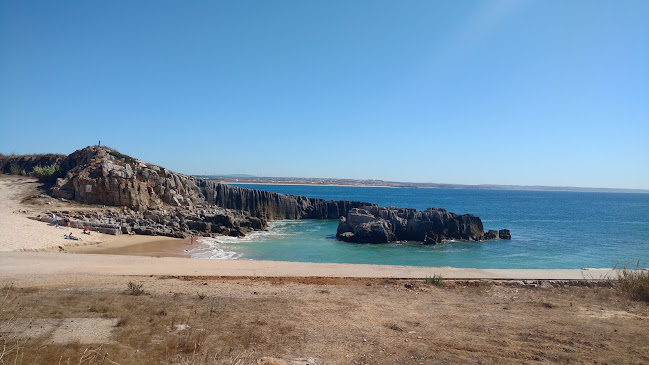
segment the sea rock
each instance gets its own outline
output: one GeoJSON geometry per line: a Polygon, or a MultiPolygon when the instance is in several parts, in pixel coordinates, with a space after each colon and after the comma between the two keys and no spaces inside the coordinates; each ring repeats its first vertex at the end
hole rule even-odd
{"type": "MultiPolygon", "coordinates": [[[[429,208],[424,211],[418,211],[414,209],[399,209],[392,207],[367,206],[360,208],[351,208],[346,217],[340,217],[337,233],[337,238],[343,241],[359,243],[381,243],[399,241],[417,241],[427,244],[436,244],[445,239],[455,239],[481,241],[488,239],[498,239],[498,232],[491,230],[485,234],[480,218],[470,214],[458,215],[439,208],[429,208]]],[[[506,230],[500,230],[504,234],[510,232],[506,230]]]]}
{"type": "Polygon", "coordinates": [[[500,239],[511,240],[511,235],[509,230],[507,229],[500,229],[498,233],[500,239]]]}
{"type": "Polygon", "coordinates": [[[361,243],[383,243],[390,242],[395,240],[394,234],[391,227],[390,222],[376,217],[365,209],[352,208],[349,212],[347,217],[341,217],[336,236],[345,241],[361,243]]]}
{"type": "Polygon", "coordinates": [[[484,238],[488,240],[499,239],[499,232],[494,230],[489,230],[489,231],[485,233],[484,238]]]}

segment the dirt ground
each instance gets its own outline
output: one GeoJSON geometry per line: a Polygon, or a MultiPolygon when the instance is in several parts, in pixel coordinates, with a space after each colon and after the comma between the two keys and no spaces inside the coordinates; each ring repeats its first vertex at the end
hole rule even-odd
{"type": "Polygon", "coordinates": [[[447,282],[441,287],[421,281],[385,279],[304,278],[133,277],[89,277],[72,285],[54,279],[49,283],[3,283],[0,299],[0,364],[285,364],[501,364],[524,363],[649,364],[649,304],[626,299],[614,286],[605,283],[595,287],[558,284],[554,286],[530,287],[509,283],[487,282],[447,282]],[[106,319],[115,323],[102,343],[83,344],[83,325],[67,344],[55,335],[62,323],[89,323],[93,319],[106,319]],[[28,328],[49,322],[52,327],[28,328]]]}

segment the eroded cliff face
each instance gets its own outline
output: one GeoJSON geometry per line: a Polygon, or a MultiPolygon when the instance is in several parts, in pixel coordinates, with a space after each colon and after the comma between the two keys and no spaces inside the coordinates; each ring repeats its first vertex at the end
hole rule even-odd
{"type": "Polygon", "coordinates": [[[162,208],[166,206],[192,208],[210,206],[249,212],[254,217],[271,220],[280,219],[336,219],[346,214],[352,208],[371,204],[359,202],[333,201],[281,194],[226,185],[181,174],[118,153],[108,148],[94,146],[79,150],[68,156],[68,165],[72,166],[64,178],[58,179],[52,195],[85,203],[127,207],[139,211],[162,208]]]}
{"type": "Polygon", "coordinates": [[[207,202],[220,207],[248,211],[254,216],[263,217],[270,220],[287,219],[336,219],[346,214],[350,209],[373,204],[345,201],[327,201],[320,199],[289,195],[232,186],[199,179],[198,183],[207,202]]]}

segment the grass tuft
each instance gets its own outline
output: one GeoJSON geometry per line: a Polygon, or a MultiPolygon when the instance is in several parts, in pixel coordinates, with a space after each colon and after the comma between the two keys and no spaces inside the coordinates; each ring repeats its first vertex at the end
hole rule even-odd
{"type": "Polygon", "coordinates": [[[649,303],[649,272],[645,268],[646,264],[641,264],[639,260],[634,264],[625,264],[622,269],[618,271],[618,278],[617,280],[620,286],[621,291],[631,299],[636,300],[644,301],[649,303]]]}
{"type": "Polygon", "coordinates": [[[126,290],[128,294],[133,295],[140,295],[145,293],[145,291],[141,288],[143,288],[143,284],[139,284],[132,281],[129,281],[127,285],[127,289],[126,290]]]}
{"type": "Polygon", "coordinates": [[[10,166],[10,174],[14,175],[18,175],[25,176],[26,174],[25,170],[17,164],[16,163],[12,163],[10,166]]]}
{"type": "Polygon", "coordinates": [[[446,286],[443,278],[442,275],[435,274],[435,275],[429,277],[427,276],[424,281],[427,284],[434,285],[440,287],[446,286]]]}
{"type": "Polygon", "coordinates": [[[132,163],[136,160],[133,157],[129,156],[119,152],[119,151],[112,149],[109,152],[109,154],[115,157],[123,159],[128,163],[132,163]]]}

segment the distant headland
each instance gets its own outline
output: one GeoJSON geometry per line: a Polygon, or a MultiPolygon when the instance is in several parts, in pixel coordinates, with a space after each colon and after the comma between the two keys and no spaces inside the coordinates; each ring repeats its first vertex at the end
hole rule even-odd
{"type": "Polygon", "coordinates": [[[508,190],[531,191],[556,191],[579,192],[599,192],[622,193],[649,193],[648,189],[605,188],[581,187],[557,186],[527,185],[506,185],[484,184],[471,185],[467,184],[424,183],[406,182],[402,182],[368,179],[311,178],[291,177],[261,177],[244,174],[230,174],[228,175],[193,175],[203,179],[216,181],[227,184],[238,184],[245,185],[249,184],[266,185],[300,185],[366,187],[416,188],[451,189],[508,190]]]}

